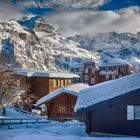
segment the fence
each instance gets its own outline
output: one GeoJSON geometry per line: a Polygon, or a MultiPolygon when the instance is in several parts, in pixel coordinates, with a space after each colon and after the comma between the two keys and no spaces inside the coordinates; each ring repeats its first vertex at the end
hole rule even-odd
{"type": "Polygon", "coordinates": [[[23,124],[36,123],[49,123],[50,121],[46,119],[27,119],[13,118],[0,118],[0,125],[14,124],[23,124]]]}

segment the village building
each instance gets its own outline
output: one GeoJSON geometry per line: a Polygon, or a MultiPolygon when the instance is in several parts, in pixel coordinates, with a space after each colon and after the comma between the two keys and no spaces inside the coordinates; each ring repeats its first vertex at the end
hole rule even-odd
{"type": "Polygon", "coordinates": [[[88,85],[81,83],[76,83],[78,84],[74,84],[67,86],[62,87],[51,92],[47,95],[37,101],[35,105],[36,107],[34,108],[39,109],[40,109],[42,113],[42,115],[44,115],[48,116],[49,119],[72,119],[76,118],[76,113],[74,111],[74,107],[76,103],[77,99],[78,93],[82,90],[89,87],[88,85]]]}
{"type": "Polygon", "coordinates": [[[101,83],[90,87],[86,89],[81,91],[79,94],[75,108],[75,111],[79,113],[86,113],[86,121],[85,119],[86,127],[86,132],[90,134],[102,133],[109,134],[129,135],[133,135],[140,136],[140,73],[136,73],[138,74],[134,74],[114,80],[101,83]]]}
{"type": "Polygon", "coordinates": [[[99,65],[98,79],[98,83],[99,83],[110,80],[117,79],[117,78],[126,76],[131,74],[134,73],[133,67],[126,61],[119,58],[109,58],[111,59],[106,59],[100,62],[99,65]]]}
{"type": "Polygon", "coordinates": [[[80,64],[76,64],[78,65],[71,65],[70,68],[70,72],[73,73],[77,74],[77,75],[81,76],[82,72],[82,65],[80,64]]]}
{"type": "Polygon", "coordinates": [[[13,73],[16,79],[18,79],[20,83],[20,86],[24,87],[25,85],[27,88],[27,94],[32,95],[35,97],[35,101],[39,100],[39,99],[48,94],[52,91],[63,86],[66,86],[78,82],[79,76],[75,74],[59,72],[49,71],[30,70],[23,69],[15,69],[14,68],[13,73]]]}
{"type": "Polygon", "coordinates": [[[119,77],[123,77],[131,74],[135,72],[134,71],[132,67],[129,63],[124,60],[117,58],[109,58],[111,59],[106,59],[98,63],[94,61],[88,61],[83,64],[82,75],[82,81],[83,83],[87,83],[89,85],[93,85],[104,82],[105,81],[107,81],[119,78],[119,77]]]}
{"type": "Polygon", "coordinates": [[[88,61],[83,63],[82,74],[82,82],[89,85],[93,85],[97,83],[98,83],[98,79],[97,74],[99,69],[97,63],[95,61],[91,60],[92,61],[88,61]]]}

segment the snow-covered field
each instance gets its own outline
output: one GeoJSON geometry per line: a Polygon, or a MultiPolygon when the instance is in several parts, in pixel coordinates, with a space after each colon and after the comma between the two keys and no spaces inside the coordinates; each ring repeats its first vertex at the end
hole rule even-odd
{"type": "Polygon", "coordinates": [[[7,129],[7,126],[0,127],[0,140],[44,140],[42,139],[47,140],[84,140],[139,140],[140,138],[132,137],[93,137],[88,136],[85,132],[85,125],[76,121],[61,122],[57,122],[53,121],[49,123],[39,124],[21,125],[11,125],[9,128],[11,129],[7,129]]]}

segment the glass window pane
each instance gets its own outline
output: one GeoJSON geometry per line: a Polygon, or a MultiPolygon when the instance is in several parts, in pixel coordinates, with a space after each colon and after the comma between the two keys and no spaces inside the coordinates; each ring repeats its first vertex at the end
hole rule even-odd
{"type": "Polygon", "coordinates": [[[135,106],[135,113],[134,111],[135,115],[135,119],[140,119],[140,106],[135,106]]]}

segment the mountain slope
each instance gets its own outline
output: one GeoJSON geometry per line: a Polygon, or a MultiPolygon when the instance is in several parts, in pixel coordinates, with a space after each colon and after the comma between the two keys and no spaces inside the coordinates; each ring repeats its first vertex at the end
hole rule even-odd
{"type": "Polygon", "coordinates": [[[73,64],[78,63],[78,64],[83,62],[84,60],[92,57],[96,59],[98,57],[96,53],[87,51],[86,49],[79,48],[77,43],[74,42],[64,38],[60,36],[58,32],[42,18],[38,16],[28,16],[30,17],[25,17],[22,19],[18,21],[13,20],[6,22],[0,23],[0,41],[1,51],[0,55],[1,63],[2,65],[9,64],[13,64],[15,68],[16,67],[19,67],[31,69],[46,69],[60,71],[64,70],[68,70],[70,65],[73,64]]]}
{"type": "Polygon", "coordinates": [[[140,33],[135,34],[127,33],[118,33],[114,32],[106,33],[101,33],[94,36],[80,36],[78,35],[74,37],[70,37],[66,39],[61,36],[54,27],[51,26],[47,21],[42,18],[38,16],[29,16],[17,21],[13,20],[6,22],[0,23],[0,49],[1,47],[0,60],[1,66],[7,64],[11,64],[15,67],[25,68],[32,69],[51,70],[60,71],[68,71],[71,66],[80,65],[86,60],[93,59],[99,60],[110,57],[118,57],[127,60],[134,65],[138,69],[140,69],[140,33]]]}
{"type": "Polygon", "coordinates": [[[79,43],[81,45],[78,47],[86,49],[90,51],[93,51],[98,53],[102,59],[113,57],[118,57],[127,60],[135,66],[139,68],[136,69],[140,69],[139,67],[140,65],[140,33],[138,32],[137,34],[127,33],[120,33],[112,32],[108,33],[101,33],[94,36],[79,36],[79,35],[72,37],[70,37],[68,38],[79,43]]]}

